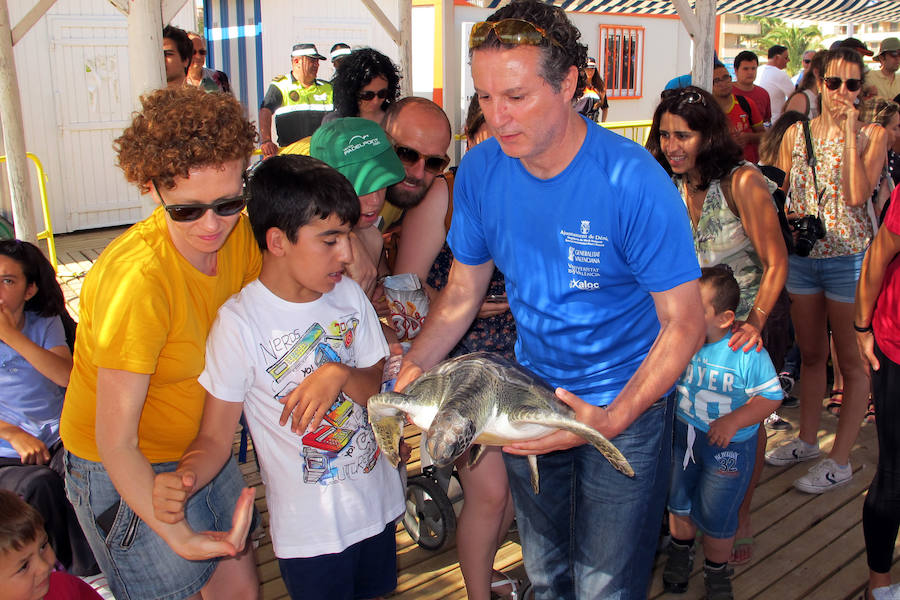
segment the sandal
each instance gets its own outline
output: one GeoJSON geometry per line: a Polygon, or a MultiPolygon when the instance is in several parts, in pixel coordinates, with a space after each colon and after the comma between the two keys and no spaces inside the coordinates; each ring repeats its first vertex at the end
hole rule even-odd
{"type": "Polygon", "coordinates": [[[752,536],[736,539],[733,544],[731,555],[729,562],[730,565],[741,565],[747,563],[753,558],[754,540],[752,536]]]}
{"type": "Polygon", "coordinates": [[[829,399],[826,405],[826,410],[832,415],[836,417],[840,416],[841,409],[843,398],[843,389],[832,389],[829,399]]]}
{"type": "Polygon", "coordinates": [[[868,404],[864,419],[865,422],[875,424],[875,409],[873,401],[870,395],[868,402],[868,404]]]}
{"type": "Polygon", "coordinates": [[[503,573],[498,571],[494,571],[494,575],[502,575],[505,579],[496,580],[491,582],[491,588],[499,588],[507,585],[511,588],[509,592],[502,594],[497,592],[491,591],[490,596],[492,600],[500,600],[504,599],[515,600],[519,600],[519,587],[524,583],[520,580],[509,578],[503,573]]]}

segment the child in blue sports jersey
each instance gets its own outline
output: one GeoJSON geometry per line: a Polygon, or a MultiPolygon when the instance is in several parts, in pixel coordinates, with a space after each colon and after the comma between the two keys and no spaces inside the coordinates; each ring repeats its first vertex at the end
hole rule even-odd
{"type": "Polygon", "coordinates": [[[708,598],[732,599],[731,572],[727,564],[731,553],[738,522],[738,510],[752,475],[759,423],[778,408],[784,395],[770,358],[765,351],[747,353],[729,348],[728,342],[741,292],[729,266],[719,265],[701,269],[700,288],[707,330],[706,343],[691,360],[677,386],[679,396],[676,414],[673,471],[668,500],[669,522],[672,538],[663,575],[664,588],[670,593],[682,593],[686,591],[693,564],[694,544],[697,529],[703,531],[704,575],[708,598]]]}

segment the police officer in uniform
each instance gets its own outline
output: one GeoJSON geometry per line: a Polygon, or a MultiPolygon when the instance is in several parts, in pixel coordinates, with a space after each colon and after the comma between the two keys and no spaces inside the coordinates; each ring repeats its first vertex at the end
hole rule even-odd
{"type": "Polygon", "coordinates": [[[326,60],[311,43],[302,43],[294,45],[291,55],[291,73],[273,78],[259,110],[260,146],[263,155],[267,157],[277,154],[279,146],[285,146],[310,135],[318,128],[325,114],[333,110],[332,87],[329,83],[316,79],[320,60],[326,60]],[[271,139],[273,115],[277,137],[278,146],[271,139]]]}

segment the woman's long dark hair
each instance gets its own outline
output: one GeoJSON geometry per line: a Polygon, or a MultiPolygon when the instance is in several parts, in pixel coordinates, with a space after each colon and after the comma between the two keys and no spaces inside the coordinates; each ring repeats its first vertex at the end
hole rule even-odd
{"type": "Polygon", "coordinates": [[[669,113],[683,118],[690,129],[699,133],[702,141],[695,163],[701,179],[697,189],[707,189],[712,179],[720,179],[729,173],[742,161],[743,154],[741,149],[731,136],[726,116],[712,96],[706,91],[694,86],[689,86],[680,89],[664,91],[655,112],[645,149],[651,153],[669,174],[674,175],[661,149],[659,131],[661,119],[664,113],[669,113]]]}
{"type": "Polygon", "coordinates": [[[338,117],[360,116],[358,95],[361,89],[367,85],[376,77],[383,76],[387,81],[387,95],[380,108],[384,110],[399,97],[399,85],[400,77],[399,70],[387,56],[371,48],[360,48],[353,51],[341,60],[332,82],[334,107],[338,117]]]}
{"type": "Polygon", "coordinates": [[[0,240],[0,255],[8,257],[18,263],[22,269],[28,284],[34,284],[38,287],[36,294],[25,303],[24,309],[35,313],[42,317],[48,317],[59,316],[62,320],[66,335],[66,340],[71,350],[74,346],[75,332],[75,322],[67,311],[63,294],[57,281],[54,269],[50,262],[36,246],[28,242],[17,240],[0,240]]]}

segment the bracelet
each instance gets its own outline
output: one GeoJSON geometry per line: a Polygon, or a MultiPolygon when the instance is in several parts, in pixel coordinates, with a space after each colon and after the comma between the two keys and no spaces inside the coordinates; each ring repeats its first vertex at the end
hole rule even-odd
{"type": "Polygon", "coordinates": [[[854,321],[853,326],[853,327],[856,332],[863,333],[872,332],[873,330],[871,323],[867,326],[866,327],[862,327],[858,326],[854,321]]]}
{"type": "Polygon", "coordinates": [[[754,306],[753,309],[759,311],[763,316],[768,317],[768,313],[764,310],[758,306],[754,306]]]}

